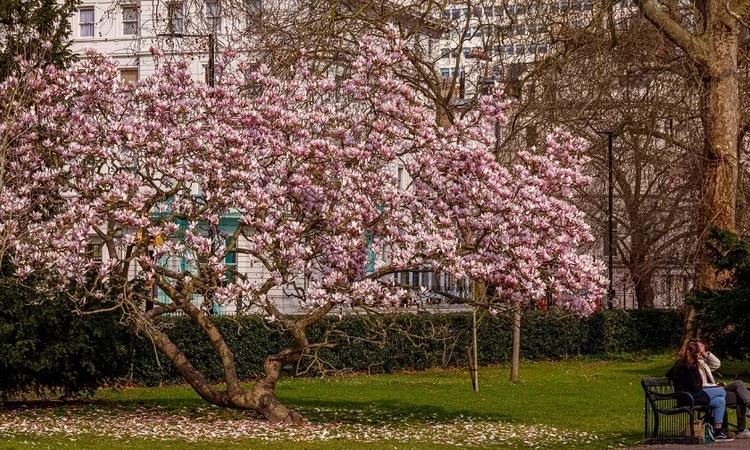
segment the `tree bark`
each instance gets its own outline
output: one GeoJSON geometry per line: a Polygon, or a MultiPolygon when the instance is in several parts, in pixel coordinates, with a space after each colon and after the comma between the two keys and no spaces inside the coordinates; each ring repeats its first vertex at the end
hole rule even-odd
{"type": "Polygon", "coordinates": [[[633,281],[636,299],[639,309],[649,309],[655,307],[654,302],[655,295],[652,283],[653,269],[644,265],[643,262],[641,266],[631,271],[631,280],[633,281]]]}
{"type": "Polygon", "coordinates": [[[521,306],[519,302],[514,302],[513,311],[513,329],[512,350],[511,369],[510,382],[517,382],[519,378],[520,352],[521,328],[521,306]]]}
{"type": "Polygon", "coordinates": [[[636,229],[631,236],[632,246],[631,256],[627,262],[629,275],[634,287],[635,300],[639,309],[654,308],[654,300],[655,294],[652,284],[654,265],[649,261],[648,257],[649,247],[643,234],[640,230],[636,229]]]}
{"type": "MultiPolygon", "coordinates": [[[[705,26],[700,34],[693,34],[672,18],[652,0],[634,0],[644,15],[688,55],[698,69],[702,79],[703,94],[701,115],[704,125],[704,147],[703,184],[700,211],[703,228],[701,243],[705,244],[710,228],[716,227],[736,232],[737,158],[737,140],[739,131],[740,105],[737,55],[738,55],[740,24],[737,18],[745,14],[750,6],[747,1],[734,3],[717,0],[707,0],[701,5],[705,26]]],[[[696,262],[695,289],[711,288],[716,286],[716,273],[711,265],[705,246],[701,244],[696,262]]],[[[686,307],[686,322],[680,353],[684,353],[689,339],[697,334],[694,311],[686,307]]]]}
{"type": "MultiPolygon", "coordinates": [[[[167,336],[149,323],[146,327],[141,327],[141,334],[147,334],[151,338],[156,349],[171,361],[186,381],[202,399],[211,404],[218,406],[252,410],[261,413],[270,423],[303,424],[304,420],[303,416],[297,412],[289,409],[279,402],[275,395],[275,388],[282,367],[288,361],[299,357],[302,352],[296,349],[288,349],[275,355],[269,356],[264,364],[265,378],[257,383],[249,391],[239,386],[224,391],[216,390],[190,362],[187,358],[167,336]]],[[[220,355],[223,361],[225,356],[220,355]]]]}
{"type": "MultiPolygon", "coordinates": [[[[735,19],[728,15],[723,5],[709,1],[709,17],[715,17],[708,24],[710,62],[700,68],[704,94],[702,115],[705,126],[704,161],[703,172],[704,176],[700,208],[703,228],[703,236],[697,259],[695,289],[711,289],[716,287],[716,272],[711,263],[706,246],[706,237],[712,227],[736,231],[737,171],[738,166],[737,151],[740,117],[740,105],[737,54],[739,42],[739,28],[735,19]]],[[[689,339],[698,335],[698,330],[695,321],[695,310],[686,306],[685,317],[685,329],[680,350],[681,355],[686,350],[689,339]]]]}
{"type": "Polygon", "coordinates": [[[205,378],[202,373],[195,368],[186,356],[168,337],[151,322],[152,316],[136,314],[135,331],[141,335],[150,338],[156,349],[171,361],[185,380],[205,402],[218,406],[252,410],[260,413],[271,423],[301,424],[305,422],[302,415],[285,407],[275,396],[275,388],[282,368],[285,364],[299,360],[303,353],[307,343],[306,339],[299,340],[300,331],[295,329],[295,347],[268,357],[264,365],[265,377],[248,390],[241,386],[236,370],[233,353],[209,317],[197,307],[175,295],[180,308],[206,333],[222,363],[224,379],[227,390],[217,390],[205,378]]]}

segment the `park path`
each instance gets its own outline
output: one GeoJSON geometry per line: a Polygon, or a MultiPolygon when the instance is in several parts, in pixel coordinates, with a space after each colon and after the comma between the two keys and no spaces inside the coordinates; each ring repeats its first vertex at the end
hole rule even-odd
{"type": "Polygon", "coordinates": [[[736,439],[732,442],[714,443],[702,445],[686,445],[680,444],[658,445],[651,445],[631,448],[626,450],[642,450],[646,449],[657,450],[697,450],[701,449],[720,450],[750,449],[750,439],[736,439]]]}

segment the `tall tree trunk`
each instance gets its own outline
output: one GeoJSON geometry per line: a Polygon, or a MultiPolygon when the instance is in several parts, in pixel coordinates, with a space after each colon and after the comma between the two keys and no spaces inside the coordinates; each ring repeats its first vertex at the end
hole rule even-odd
{"type": "MultiPolygon", "coordinates": [[[[737,141],[739,131],[740,105],[737,58],[741,25],[738,19],[750,13],[750,3],[746,1],[705,0],[696,4],[696,8],[681,10],[692,15],[681,20],[680,16],[672,17],[668,11],[653,0],[634,0],[646,18],[688,55],[701,75],[703,91],[702,106],[702,118],[705,130],[703,177],[703,184],[700,211],[703,227],[702,243],[706,242],[707,231],[714,226],[732,231],[736,231],[737,141]],[[689,30],[682,23],[693,24],[689,30]]],[[[716,274],[708,259],[705,246],[701,246],[696,265],[696,288],[711,288],[716,286],[716,274]]],[[[688,308],[686,312],[685,331],[680,352],[684,352],[689,338],[697,334],[694,311],[688,308]]]]}
{"type": "MultiPolygon", "coordinates": [[[[631,253],[630,257],[627,261],[628,272],[634,287],[635,300],[639,309],[650,308],[654,308],[654,301],[655,295],[652,283],[653,279],[654,264],[649,260],[648,256],[650,252],[650,245],[647,241],[646,235],[643,229],[636,225],[631,236],[631,253]]],[[[630,214],[631,223],[638,223],[642,220],[636,212],[630,214]]]]}
{"type": "Polygon", "coordinates": [[[631,271],[631,279],[634,285],[635,295],[639,310],[640,309],[647,309],[655,307],[654,302],[655,295],[652,283],[653,273],[653,268],[645,262],[642,262],[638,267],[631,271]]]}
{"type": "MultiPolygon", "coordinates": [[[[703,237],[697,260],[696,273],[696,289],[716,288],[716,272],[712,266],[705,244],[709,230],[713,227],[736,231],[736,210],[737,172],[738,164],[737,151],[740,116],[740,103],[737,59],[739,28],[725,10],[725,5],[712,1],[709,6],[715,20],[709,21],[707,34],[713,38],[708,40],[710,60],[700,70],[703,81],[703,121],[705,125],[704,163],[703,172],[704,176],[700,208],[703,225],[703,237]]],[[[696,336],[698,332],[695,322],[695,312],[687,306],[685,328],[680,353],[684,353],[689,339],[696,336]]]]}

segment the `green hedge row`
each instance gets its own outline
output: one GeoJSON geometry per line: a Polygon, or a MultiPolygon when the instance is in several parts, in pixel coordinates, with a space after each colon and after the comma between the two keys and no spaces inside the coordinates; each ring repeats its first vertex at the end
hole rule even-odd
{"type": "MultiPolygon", "coordinates": [[[[326,341],[338,347],[321,350],[295,367],[286,367],[289,373],[319,374],[324,371],[338,371],[343,370],[374,373],[442,367],[466,366],[467,362],[466,347],[471,344],[471,314],[399,314],[378,317],[362,315],[349,315],[342,318],[329,317],[310,330],[310,342],[326,341]]],[[[558,311],[535,311],[526,313],[522,326],[521,358],[532,360],[562,359],[570,356],[669,351],[677,348],[683,329],[683,318],[681,312],[670,310],[599,311],[586,318],[558,311]]],[[[234,353],[240,377],[250,380],[260,375],[265,357],[290,345],[290,338],[278,328],[257,317],[215,317],[215,324],[223,333],[234,353]]],[[[170,337],[205,376],[212,381],[221,381],[221,366],[207,339],[188,319],[179,317],[161,320],[170,337]]],[[[181,378],[168,360],[156,355],[152,345],[144,339],[133,339],[130,382],[147,385],[179,383],[181,378]]],[[[478,334],[480,364],[495,364],[509,361],[511,350],[511,321],[509,317],[484,315],[479,317],[478,334]]]]}
{"type": "MultiPolygon", "coordinates": [[[[102,314],[82,315],[73,311],[70,303],[65,298],[52,298],[44,302],[37,302],[37,293],[25,286],[0,277],[0,400],[30,393],[41,395],[53,394],[60,397],[73,397],[83,393],[92,393],[101,386],[121,379],[129,374],[132,351],[131,338],[120,323],[121,314],[117,311],[102,314]]],[[[87,306],[91,309],[96,309],[97,303],[92,301],[87,306]]]]}

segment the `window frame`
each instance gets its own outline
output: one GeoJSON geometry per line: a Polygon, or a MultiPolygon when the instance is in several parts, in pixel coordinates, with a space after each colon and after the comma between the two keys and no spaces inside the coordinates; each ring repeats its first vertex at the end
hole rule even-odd
{"type": "Polygon", "coordinates": [[[121,6],[122,10],[122,36],[139,36],[139,31],[140,19],[139,8],[137,4],[125,4],[121,6]],[[132,12],[134,16],[128,20],[126,20],[126,14],[129,10],[132,12]],[[132,33],[127,32],[128,28],[126,27],[133,24],[132,33]]]}
{"type": "Polygon", "coordinates": [[[95,12],[96,8],[92,5],[82,5],[78,8],[79,36],[81,38],[94,38],[95,36],[96,13],[95,12]],[[89,23],[88,21],[84,22],[84,13],[89,13],[90,12],[91,16],[91,20],[89,23]],[[84,29],[89,30],[90,28],[90,34],[84,34],[84,29]]]}
{"type": "Polygon", "coordinates": [[[180,1],[169,1],[167,4],[167,24],[168,32],[173,34],[184,33],[185,27],[185,22],[184,3],[180,1]]]}
{"type": "Polygon", "coordinates": [[[222,31],[223,21],[223,9],[219,0],[206,0],[204,9],[205,15],[205,19],[210,32],[217,33],[222,31]],[[210,6],[213,5],[214,9],[210,6]]]}

